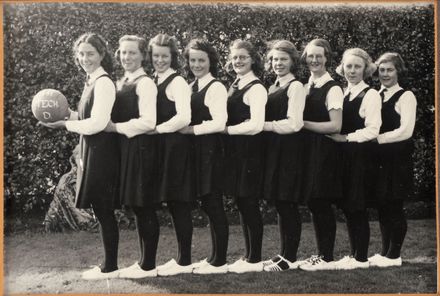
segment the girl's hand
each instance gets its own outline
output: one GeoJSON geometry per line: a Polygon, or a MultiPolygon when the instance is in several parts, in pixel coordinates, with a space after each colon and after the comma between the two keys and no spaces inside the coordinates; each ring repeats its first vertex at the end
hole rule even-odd
{"type": "Polygon", "coordinates": [[[66,120],[70,120],[70,118],[72,115],[72,114],[74,111],[69,108],[68,109],[68,114],[65,119],[66,120]]]}
{"type": "Polygon", "coordinates": [[[266,122],[268,121],[264,122],[263,129],[263,131],[273,131],[273,123],[271,122],[266,122]]]}
{"type": "Polygon", "coordinates": [[[103,130],[106,132],[117,132],[116,128],[115,123],[114,123],[110,120],[107,125],[105,129],[103,130]]]}
{"type": "Polygon", "coordinates": [[[36,124],[38,125],[40,125],[53,129],[58,129],[65,128],[66,126],[66,121],[64,120],[60,120],[58,121],[57,121],[49,123],[50,122],[45,123],[40,121],[36,124]]]}
{"type": "Polygon", "coordinates": [[[337,142],[347,142],[347,135],[335,134],[331,134],[333,135],[325,135],[328,137],[337,142]]]}
{"type": "Polygon", "coordinates": [[[156,129],[152,130],[149,131],[145,133],[148,135],[154,135],[158,134],[158,133],[156,129]]]}
{"type": "Polygon", "coordinates": [[[194,127],[192,126],[188,126],[186,127],[185,127],[178,131],[181,133],[184,134],[194,134],[194,127]]]}

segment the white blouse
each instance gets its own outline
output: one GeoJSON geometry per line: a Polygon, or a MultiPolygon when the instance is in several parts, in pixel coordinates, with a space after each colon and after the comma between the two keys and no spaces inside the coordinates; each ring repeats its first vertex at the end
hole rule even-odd
{"type": "MultiPolygon", "coordinates": [[[[227,133],[233,135],[254,135],[260,133],[263,129],[265,117],[265,107],[267,100],[267,92],[264,86],[260,84],[256,84],[251,87],[243,96],[243,101],[246,105],[250,106],[250,119],[244,122],[231,126],[227,126],[227,133]]],[[[242,89],[248,84],[253,81],[258,79],[252,71],[242,76],[237,74],[237,79],[241,79],[238,84],[238,89],[242,89]]]]}
{"type": "Polygon", "coordinates": [[[110,78],[106,77],[97,78],[100,76],[107,73],[102,67],[98,67],[94,72],[89,75],[90,77],[88,83],[95,83],[93,92],[94,94],[94,102],[91,111],[91,115],[88,119],[78,120],[78,112],[72,112],[68,121],[66,121],[66,129],[69,131],[85,135],[92,135],[100,132],[104,130],[110,120],[113,106],[115,99],[116,92],[114,84],[110,78]]]}
{"type": "MultiPolygon", "coordinates": [[[[267,120],[264,124],[264,131],[271,131],[275,132],[279,134],[287,134],[296,132],[300,130],[304,126],[303,119],[303,114],[305,103],[305,90],[301,82],[297,81],[293,81],[290,85],[287,91],[288,101],[287,119],[268,122],[267,120]]],[[[279,81],[279,87],[284,87],[287,83],[295,78],[292,73],[288,73],[288,74],[282,77],[278,78],[275,84],[279,81]]]]}
{"type": "MultiPolygon", "coordinates": [[[[328,111],[333,110],[343,109],[343,104],[344,96],[341,88],[337,86],[332,86],[327,94],[325,103],[328,111]]],[[[316,78],[312,75],[309,79],[308,83],[305,86],[306,94],[309,94],[311,85],[313,84],[315,88],[320,88],[324,85],[329,81],[334,80],[327,71],[322,77],[316,78]]]]}
{"type": "MultiPolygon", "coordinates": [[[[377,140],[380,144],[397,142],[407,140],[412,136],[414,129],[416,119],[416,115],[417,101],[415,95],[410,91],[405,91],[400,97],[397,101],[395,105],[395,110],[401,117],[400,121],[400,125],[397,129],[381,134],[377,137],[377,140]]],[[[403,89],[397,84],[387,89],[384,93],[384,102],[386,102],[398,91],[403,89]]],[[[386,89],[384,86],[381,86],[380,92],[386,89]]]]}
{"type": "MultiPolygon", "coordinates": [[[[368,90],[363,99],[359,111],[359,116],[365,120],[364,123],[365,127],[347,135],[347,141],[352,142],[364,142],[369,141],[374,139],[378,136],[381,124],[381,98],[378,92],[374,89],[368,90]]],[[[369,85],[362,81],[355,85],[349,85],[344,94],[344,96],[350,94],[349,100],[351,101],[355,98],[361,93],[363,89],[367,88],[369,85]]]]}
{"type": "MultiPolygon", "coordinates": [[[[204,104],[208,107],[212,120],[208,120],[204,121],[200,124],[193,126],[195,135],[199,135],[206,134],[215,133],[224,131],[227,119],[227,92],[226,88],[222,83],[218,82],[213,82],[206,92],[204,100],[204,104]]],[[[199,91],[201,90],[208,84],[215,79],[210,72],[208,74],[198,80],[198,85],[199,91]]],[[[191,89],[195,81],[190,84],[191,89]]]]}
{"type": "MultiPolygon", "coordinates": [[[[126,135],[129,138],[145,133],[154,129],[156,124],[156,106],[157,88],[153,80],[148,77],[144,76],[137,82],[136,89],[136,94],[139,98],[138,102],[139,118],[133,118],[126,122],[115,123],[115,126],[118,133],[126,135]]],[[[146,74],[142,67],[133,72],[126,72],[123,78],[118,82],[117,86],[118,90],[123,86],[123,80],[128,82],[136,80],[139,77],[146,74]]]]}
{"type": "MultiPolygon", "coordinates": [[[[167,121],[160,124],[156,126],[157,133],[169,133],[176,132],[184,127],[188,126],[191,121],[191,109],[190,105],[191,95],[191,90],[189,86],[185,80],[180,75],[172,80],[165,90],[168,99],[175,102],[176,115],[167,121]]],[[[168,70],[160,74],[158,73],[154,74],[158,76],[158,84],[160,84],[168,78],[172,74],[177,72],[170,67],[168,70]]]]}

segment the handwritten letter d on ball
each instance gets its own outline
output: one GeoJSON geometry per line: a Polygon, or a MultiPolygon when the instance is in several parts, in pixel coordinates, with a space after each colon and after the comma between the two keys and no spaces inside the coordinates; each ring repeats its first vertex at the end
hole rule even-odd
{"type": "Polygon", "coordinates": [[[32,112],[36,119],[42,122],[53,122],[65,119],[69,114],[68,107],[68,103],[65,96],[59,91],[54,89],[43,89],[36,94],[33,98],[32,103],[32,112]]]}

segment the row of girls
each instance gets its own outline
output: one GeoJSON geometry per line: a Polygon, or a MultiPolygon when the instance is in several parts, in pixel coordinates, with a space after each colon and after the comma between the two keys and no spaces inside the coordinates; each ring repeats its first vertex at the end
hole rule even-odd
{"type": "Polygon", "coordinates": [[[216,77],[220,61],[214,47],[204,40],[193,39],[183,52],[194,79],[189,85],[179,73],[179,52],[176,41],[166,34],[159,34],[148,42],[139,36],[126,35],[120,39],[116,57],[126,72],[114,86],[108,74],[112,69],[111,57],[104,41],[99,35],[88,33],[81,36],[74,44],[75,61],[88,75],[77,112],[71,111],[69,119],[44,125],[51,128],[65,128],[80,135],[81,154],[76,205],[80,208],[92,207],[100,224],[105,256],[102,265],[86,271],[81,275],[84,279],[153,277],[189,273],[206,274],[281,271],[299,268],[307,271],[399,266],[403,263],[400,254],[407,227],[403,209],[403,200],[411,188],[411,138],[415,122],[416,100],[412,92],[403,90],[397,82],[406,70],[402,58],[397,53],[385,53],[374,64],[368,53],[358,47],[346,50],[336,71],[347,80],[345,92],[326,70],[332,61],[332,51],[327,40],[315,39],[309,43],[300,57],[293,44],[285,40],[275,42],[268,53],[266,66],[276,74],[276,81],[267,91],[258,77],[263,71],[263,60],[250,42],[238,40],[231,43],[228,66],[237,76],[228,91],[216,77]],[[117,258],[119,234],[114,212],[120,205],[130,207],[135,215],[141,256],[132,266],[118,269],[117,258]],[[197,199],[209,219],[213,250],[208,258],[192,264],[191,257],[192,224],[191,210],[197,199]],[[280,252],[272,258],[264,261],[261,257],[263,226],[259,205],[260,198],[266,199],[277,209],[280,234],[280,252]],[[171,216],[177,239],[177,258],[156,267],[156,255],[160,229],[156,212],[160,204],[166,204],[171,216]],[[223,196],[233,197],[238,209],[245,243],[243,256],[231,264],[227,265],[228,224],[223,205],[223,196]],[[301,219],[297,208],[303,203],[311,210],[317,242],[317,254],[302,261],[296,257],[301,234],[301,219]],[[336,227],[333,205],[340,207],[345,213],[351,253],[336,261],[333,255],[336,227]],[[382,242],[382,251],[368,259],[369,229],[367,210],[371,205],[378,208],[382,242]],[[294,74],[302,58],[310,71],[309,82],[304,86],[294,74]],[[377,70],[382,85],[379,93],[364,81],[377,70]],[[151,79],[143,69],[148,58],[156,71],[151,79]]]}

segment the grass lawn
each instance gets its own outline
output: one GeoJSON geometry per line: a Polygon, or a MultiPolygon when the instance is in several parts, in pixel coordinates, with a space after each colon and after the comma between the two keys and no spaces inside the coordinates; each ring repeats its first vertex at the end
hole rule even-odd
{"type": "MultiPolygon", "coordinates": [[[[21,294],[36,293],[40,294],[79,293],[259,293],[437,293],[437,283],[436,222],[432,219],[427,220],[410,220],[402,256],[404,261],[402,267],[385,269],[371,268],[366,270],[305,272],[300,270],[294,270],[278,273],[260,273],[213,275],[199,275],[189,274],[176,276],[131,280],[118,279],[94,281],[85,281],[80,279],[81,272],[88,266],[100,263],[102,259],[102,250],[99,233],[81,232],[57,233],[13,233],[5,236],[4,256],[5,260],[5,275],[4,284],[5,294],[21,294]]],[[[120,236],[119,267],[126,267],[136,261],[138,256],[138,245],[136,232],[132,230],[122,230],[120,236]]],[[[176,245],[173,228],[161,227],[157,263],[161,265],[176,254],[176,245]]],[[[193,262],[206,257],[210,252],[210,239],[209,228],[194,228],[193,243],[193,262]]],[[[316,252],[314,233],[312,223],[303,223],[303,231],[298,256],[301,260],[316,252]]],[[[263,258],[269,258],[278,252],[278,227],[274,225],[266,225],[264,229],[263,250],[263,258]]],[[[243,243],[240,226],[231,226],[228,254],[228,259],[231,263],[243,253],[243,243]]],[[[336,259],[348,254],[349,248],[345,224],[338,223],[335,251],[336,259]]],[[[377,222],[371,222],[370,255],[380,250],[379,226],[377,222]]]]}

